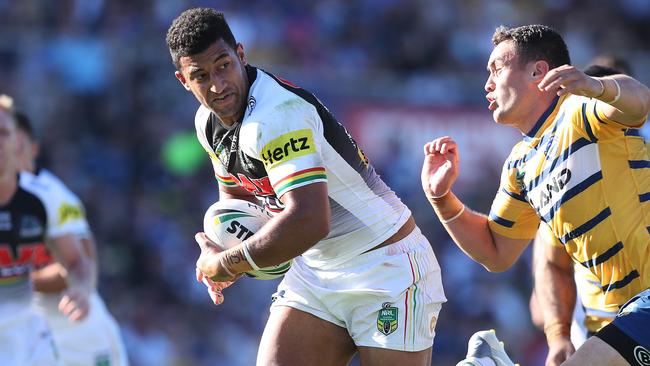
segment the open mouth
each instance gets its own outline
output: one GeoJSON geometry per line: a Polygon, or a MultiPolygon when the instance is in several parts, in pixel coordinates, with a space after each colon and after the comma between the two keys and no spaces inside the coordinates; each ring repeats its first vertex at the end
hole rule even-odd
{"type": "Polygon", "coordinates": [[[497,108],[497,104],[495,99],[494,98],[490,96],[486,96],[486,98],[488,101],[489,102],[488,109],[492,111],[496,109],[497,108]]]}

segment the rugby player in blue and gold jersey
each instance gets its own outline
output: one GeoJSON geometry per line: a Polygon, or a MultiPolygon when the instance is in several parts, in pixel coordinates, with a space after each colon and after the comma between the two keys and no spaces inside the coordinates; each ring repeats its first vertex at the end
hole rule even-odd
{"type": "Polygon", "coordinates": [[[496,122],[517,128],[523,135],[522,141],[515,145],[503,168],[501,182],[489,216],[469,211],[450,190],[459,173],[457,145],[450,136],[438,138],[424,146],[425,160],[422,173],[423,188],[439,218],[459,247],[472,258],[492,271],[503,271],[514,263],[535,234],[541,221],[545,222],[573,259],[588,269],[599,281],[607,302],[623,304],[628,298],[632,302],[622,307],[617,318],[591,338],[562,365],[616,365],[639,364],[650,357],[650,289],[650,214],[650,165],[643,141],[634,131],[645,122],[650,106],[650,89],[629,76],[617,75],[601,78],[590,77],[571,65],[568,50],[561,36],[547,26],[532,25],[514,28],[499,27],[493,36],[494,49],[488,63],[489,76],[485,86],[490,109],[496,122]]]}
{"type": "MultiPolygon", "coordinates": [[[[573,261],[560,241],[555,238],[548,225],[541,225],[534,242],[533,255],[534,290],[531,299],[531,316],[538,321],[534,323],[545,331],[549,350],[545,366],[557,366],[573,354],[588,338],[615,319],[619,309],[624,303],[608,302],[599,281],[586,266],[573,261]]],[[[601,56],[595,59],[594,63],[584,69],[585,74],[596,77],[604,77],[619,74],[632,75],[629,65],[622,59],[610,56],[601,56]]],[[[628,135],[637,132],[629,129],[628,135]]]]}

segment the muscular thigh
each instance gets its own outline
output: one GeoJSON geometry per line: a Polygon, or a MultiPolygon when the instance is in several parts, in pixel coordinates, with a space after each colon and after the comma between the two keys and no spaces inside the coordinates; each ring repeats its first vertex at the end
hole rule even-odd
{"type": "Polygon", "coordinates": [[[561,366],[583,366],[587,365],[596,366],[628,366],[629,364],[616,350],[602,340],[597,337],[591,337],[567,360],[561,366]]]}
{"type": "Polygon", "coordinates": [[[299,365],[332,366],[347,365],[356,351],[356,347],[346,329],[338,326],[305,312],[285,306],[279,306],[274,308],[270,315],[262,337],[257,360],[257,366],[290,366],[299,365]]]}
{"type": "Polygon", "coordinates": [[[402,366],[406,365],[413,366],[431,366],[431,358],[432,348],[430,348],[416,352],[410,352],[387,349],[368,347],[359,347],[359,353],[361,364],[361,366],[402,366]]]}

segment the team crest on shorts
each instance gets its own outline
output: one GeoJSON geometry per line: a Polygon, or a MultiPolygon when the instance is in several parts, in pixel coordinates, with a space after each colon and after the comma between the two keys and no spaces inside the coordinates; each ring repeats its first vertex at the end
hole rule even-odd
{"type": "Polygon", "coordinates": [[[103,355],[105,354],[101,355],[97,355],[95,358],[94,365],[97,366],[110,366],[111,362],[110,361],[110,356],[108,355],[103,355]]]}
{"type": "Polygon", "coordinates": [[[392,307],[390,303],[387,302],[382,304],[382,309],[378,311],[377,326],[378,330],[385,335],[388,335],[392,333],[397,329],[398,325],[398,307],[392,307]]]}

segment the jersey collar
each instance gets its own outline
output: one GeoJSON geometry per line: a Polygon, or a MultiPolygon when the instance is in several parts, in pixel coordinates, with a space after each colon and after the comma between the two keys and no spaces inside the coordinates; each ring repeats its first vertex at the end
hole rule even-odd
{"type": "Polygon", "coordinates": [[[544,131],[554,120],[559,110],[562,103],[565,99],[567,95],[561,96],[563,97],[557,96],[554,98],[549,106],[546,110],[541,116],[530,131],[523,135],[524,141],[528,141],[532,139],[540,137],[544,131]]]}

